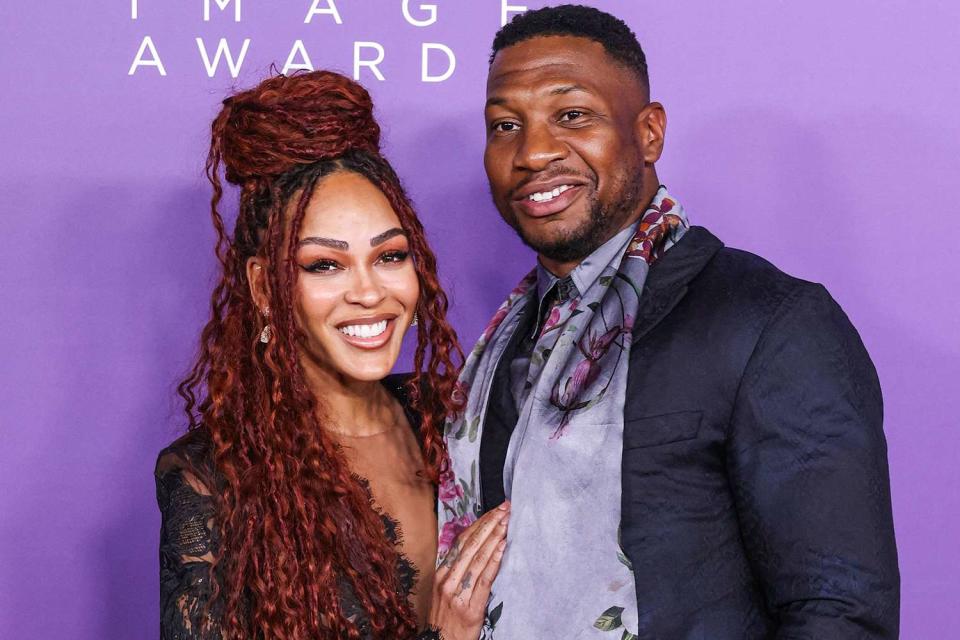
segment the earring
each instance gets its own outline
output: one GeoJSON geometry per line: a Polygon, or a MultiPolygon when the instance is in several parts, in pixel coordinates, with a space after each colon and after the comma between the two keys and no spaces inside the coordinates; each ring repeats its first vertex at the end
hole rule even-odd
{"type": "MultiPolygon", "coordinates": [[[[270,340],[272,336],[272,330],[271,326],[268,322],[263,328],[260,334],[259,339],[260,343],[267,344],[270,340]]],[[[264,318],[268,319],[270,315],[270,311],[269,306],[262,311],[264,318]]]]}
{"type": "Polygon", "coordinates": [[[412,319],[410,326],[410,327],[414,327],[418,325],[419,321],[417,312],[415,312],[412,319]]]}

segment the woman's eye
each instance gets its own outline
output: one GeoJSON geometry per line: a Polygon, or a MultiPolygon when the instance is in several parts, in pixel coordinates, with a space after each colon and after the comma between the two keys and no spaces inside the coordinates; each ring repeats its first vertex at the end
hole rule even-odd
{"type": "Polygon", "coordinates": [[[330,260],[318,260],[302,267],[307,271],[314,273],[329,273],[339,269],[340,265],[334,261],[330,260]]]}
{"type": "Polygon", "coordinates": [[[384,253],[380,258],[380,261],[386,263],[400,263],[405,261],[408,257],[409,253],[405,251],[392,251],[384,253]]]}

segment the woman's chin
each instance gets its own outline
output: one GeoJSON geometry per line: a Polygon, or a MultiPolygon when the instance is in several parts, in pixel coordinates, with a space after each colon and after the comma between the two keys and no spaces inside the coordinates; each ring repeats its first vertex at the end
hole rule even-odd
{"type": "Polygon", "coordinates": [[[382,380],[392,372],[392,365],[389,367],[380,367],[358,370],[344,371],[342,375],[345,379],[355,382],[361,383],[368,382],[378,382],[382,380]]]}
{"type": "Polygon", "coordinates": [[[381,380],[391,373],[399,355],[399,349],[384,348],[382,353],[372,353],[346,354],[341,358],[339,353],[335,362],[331,363],[340,377],[347,380],[359,382],[373,382],[381,380]]]}

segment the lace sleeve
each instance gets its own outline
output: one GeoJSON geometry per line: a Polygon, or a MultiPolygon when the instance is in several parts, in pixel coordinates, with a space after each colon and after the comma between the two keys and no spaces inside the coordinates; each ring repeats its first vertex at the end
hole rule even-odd
{"type": "Polygon", "coordinates": [[[216,606],[210,606],[214,576],[211,570],[217,542],[214,521],[214,505],[208,483],[199,477],[180,454],[168,451],[160,455],[155,473],[158,503],[162,518],[159,553],[160,559],[160,615],[162,640],[221,640],[216,606]]]}

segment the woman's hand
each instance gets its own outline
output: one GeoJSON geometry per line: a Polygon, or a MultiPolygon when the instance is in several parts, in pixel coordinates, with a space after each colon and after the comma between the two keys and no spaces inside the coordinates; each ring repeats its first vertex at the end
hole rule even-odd
{"type": "Polygon", "coordinates": [[[483,516],[461,533],[435,573],[431,611],[429,625],[439,630],[442,640],[477,640],[484,622],[485,612],[493,582],[499,570],[505,547],[510,505],[506,501],[483,516]]]}

